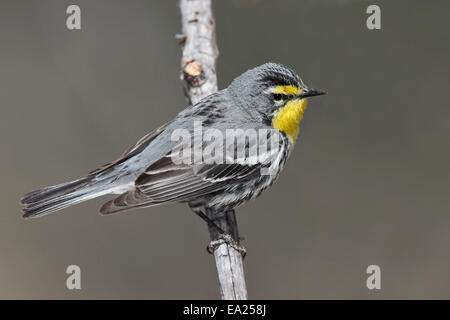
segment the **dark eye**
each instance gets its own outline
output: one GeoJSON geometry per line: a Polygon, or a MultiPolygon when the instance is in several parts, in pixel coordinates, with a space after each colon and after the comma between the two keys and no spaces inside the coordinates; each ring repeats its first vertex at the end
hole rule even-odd
{"type": "Polygon", "coordinates": [[[275,101],[281,101],[283,99],[283,95],[281,94],[273,94],[273,97],[275,101]]]}

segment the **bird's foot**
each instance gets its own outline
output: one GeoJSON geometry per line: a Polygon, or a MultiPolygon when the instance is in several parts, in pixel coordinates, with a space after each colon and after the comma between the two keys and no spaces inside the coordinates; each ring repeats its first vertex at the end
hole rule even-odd
{"type": "Polygon", "coordinates": [[[221,244],[226,244],[228,245],[237,251],[241,254],[244,259],[246,255],[246,251],[245,247],[241,246],[237,241],[235,241],[231,235],[226,233],[221,233],[218,238],[219,239],[211,241],[207,248],[208,253],[213,254],[221,244]]]}

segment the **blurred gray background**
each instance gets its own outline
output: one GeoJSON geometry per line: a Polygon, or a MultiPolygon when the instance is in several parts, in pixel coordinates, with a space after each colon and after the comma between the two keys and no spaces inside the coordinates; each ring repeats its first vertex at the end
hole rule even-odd
{"type": "MultiPolygon", "coordinates": [[[[220,89],[226,87],[233,78],[252,67],[268,61],[281,62],[297,70],[308,85],[326,90],[329,95],[311,100],[301,127],[301,136],[283,174],[271,190],[237,210],[239,225],[248,252],[245,267],[249,296],[256,299],[355,298],[450,298],[450,160],[449,55],[449,1],[339,1],[325,0],[281,1],[233,1],[214,1],[219,51],[218,72],[220,89]],[[382,31],[366,29],[366,6],[376,2],[382,9],[382,31]],[[382,267],[382,290],[366,289],[366,267],[374,263],[382,267]]],[[[108,197],[97,199],[39,219],[22,221],[18,199],[32,189],[74,179],[115,158],[146,133],[174,117],[186,104],[179,78],[180,48],[174,37],[180,30],[179,10],[175,1],[76,0],[0,1],[0,141],[1,145],[0,298],[123,299],[219,298],[214,260],[205,250],[209,239],[206,226],[184,205],[168,205],[105,217],[98,216],[97,209],[108,197]],[[75,2],[82,9],[82,31],[66,30],[66,7],[75,2]],[[82,291],[68,291],[65,286],[67,265],[78,264],[82,271],[82,291]]]]}

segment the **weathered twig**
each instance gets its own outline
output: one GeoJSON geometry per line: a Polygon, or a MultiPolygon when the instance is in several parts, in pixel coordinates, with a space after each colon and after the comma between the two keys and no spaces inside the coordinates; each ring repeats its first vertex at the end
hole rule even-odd
{"type": "Polygon", "coordinates": [[[183,77],[187,83],[188,96],[192,104],[196,103],[204,97],[217,91],[217,80],[215,66],[215,62],[218,56],[218,53],[215,36],[215,23],[212,13],[210,0],[180,0],[180,5],[182,24],[182,31],[183,53],[181,64],[183,77]]]}
{"type": "MultiPolygon", "coordinates": [[[[183,45],[183,53],[181,62],[182,72],[182,78],[186,81],[187,87],[186,94],[193,105],[203,98],[217,91],[217,81],[215,65],[218,54],[215,36],[215,24],[211,6],[211,0],[180,0],[180,5],[183,33],[179,38],[183,45]]],[[[225,233],[230,235],[232,239],[225,238],[216,228],[209,226],[211,242],[209,248],[213,250],[217,268],[221,295],[222,299],[242,300],[247,298],[247,293],[243,269],[243,253],[239,246],[239,235],[234,211],[222,212],[210,212],[206,213],[225,233]]]]}
{"type": "Polygon", "coordinates": [[[220,228],[224,231],[226,235],[230,235],[233,239],[224,239],[223,235],[218,232],[215,228],[209,227],[211,242],[208,248],[212,248],[216,263],[220,287],[221,296],[223,300],[247,300],[247,292],[243,267],[243,259],[245,252],[239,245],[239,237],[237,223],[234,210],[225,212],[216,212],[208,211],[208,217],[220,228]]]}

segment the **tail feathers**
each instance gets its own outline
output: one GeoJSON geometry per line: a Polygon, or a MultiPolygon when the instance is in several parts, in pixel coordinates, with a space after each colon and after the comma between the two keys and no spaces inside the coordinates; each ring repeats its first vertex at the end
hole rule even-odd
{"type": "Polygon", "coordinates": [[[69,182],[32,191],[21,198],[20,202],[26,206],[22,209],[24,218],[30,218],[45,215],[50,213],[101,195],[105,193],[101,191],[101,188],[92,188],[94,181],[94,177],[90,176],[69,182]]]}
{"type": "Polygon", "coordinates": [[[69,182],[47,187],[35,190],[28,193],[23,196],[19,201],[23,204],[33,203],[42,201],[51,197],[55,197],[59,195],[65,194],[69,191],[73,191],[80,188],[85,186],[91,179],[89,177],[85,177],[80,179],[69,182]]]}

